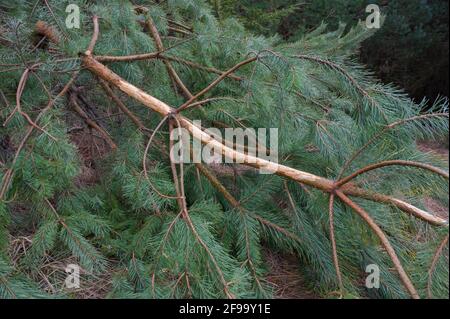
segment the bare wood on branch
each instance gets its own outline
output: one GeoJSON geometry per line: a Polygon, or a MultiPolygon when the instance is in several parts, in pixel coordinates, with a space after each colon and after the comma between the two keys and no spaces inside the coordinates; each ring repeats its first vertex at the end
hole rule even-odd
{"type": "MultiPolygon", "coordinates": [[[[214,139],[200,128],[196,126],[189,120],[181,115],[177,115],[182,126],[190,132],[193,137],[198,139],[203,143],[217,150],[227,158],[235,161],[255,168],[267,170],[301,183],[307,185],[311,186],[326,192],[332,192],[335,188],[335,182],[331,180],[275,163],[263,159],[238,152],[214,139]]],[[[163,116],[177,113],[175,109],[124,80],[105,66],[98,62],[92,56],[86,55],[83,58],[84,66],[94,74],[120,89],[121,91],[140,102],[147,107],[163,116]]],[[[362,189],[354,187],[346,187],[342,190],[348,195],[360,197],[379,202],[393,204],[403,211],[428,221],[433,220],[440,225],[448,225],[447,221],[440,218],[432,218],[432,215],[411,205],[396,199],[376,195],[362,189]]]]}

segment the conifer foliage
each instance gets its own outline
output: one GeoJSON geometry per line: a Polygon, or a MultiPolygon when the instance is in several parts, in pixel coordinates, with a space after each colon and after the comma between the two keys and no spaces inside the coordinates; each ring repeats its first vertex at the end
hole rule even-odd
{"type": "Polygon", "coordinates": [[[272,298],[274,287],[266,280],[267,266],[263,251],[269,249],[296,256],[310,288],[325,297],[370,298],[448,297],[448,220],[425,207],[425,199],[448,202],[448,174],[444,163],[432,154],[420,151],[414,142],[418,139],[433,139],[448,134],[448,101],[439,99],[427,113],[395,87],[382,84],[352,58],[362,42],[372,34],[361,24],[346,32],[344,26],[329,34],[324,25],[293,43],[286,43],[277,37],[252,36],[235,18],[217,20],[206,0],[131,1],[70,1],[81,9],[81,28],[66,28],[66,3],[56,1],[21,1],[0,4],[0,298],[77,297],[49,267],[76,263],[82,267],[81,290],[89,278],[102,283],[103,298],[272,298]],[[276,175],[261,175],[257,169],[274,165],[260,158],[252,165],[248,155],[209,138],[228,157],[243,158],[248,165],[176,164],[171,160],[169,135],[182,127],[194,134],[210,137],[191,120],[202,120],[203,127],[279,128],[279,166],[276,175]],[[380,289],[369,289],[364,285],[367,265],[377,265],[380,270],[380,289]]]}

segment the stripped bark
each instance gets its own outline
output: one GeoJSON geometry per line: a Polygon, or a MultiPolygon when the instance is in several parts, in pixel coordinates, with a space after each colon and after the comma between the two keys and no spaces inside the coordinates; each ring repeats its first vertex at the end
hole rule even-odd
{"type": "MultiPolygon", "coordinates": [[[[215,149],[227,158],[235,161],[255,168],[273,172],[276,174],[329,193],[336,189],[335,182],[331,180],[286,166],[268,161],[260,158],[238,152],[216,140],[200,128],[194,125],[189,119],[177,114],[175,109],[124,80],[105,66],[97,61],[90,54],[85,54],[82,59],[86,69],[118,88],[126,94],[140,102],[147,107],[163,116],[176,116],[180,122],[181,126],[188,130],[192,136],[210,147],[215,149]]],[[[397,207],[401,210],[436,225],[448,225],[448,221],[435,216],[412,205],[391,197],[367,191],[358,187],[346,185],[342,190],[347,195],[360,197],[377,202],[391,204],[397,207]]]]}

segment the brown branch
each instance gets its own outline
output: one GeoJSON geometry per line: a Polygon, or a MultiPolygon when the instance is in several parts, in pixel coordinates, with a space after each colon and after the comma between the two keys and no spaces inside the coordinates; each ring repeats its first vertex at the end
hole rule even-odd
{"type": "MultiPolygon", "coordinates": [[[[27,131],[25,135],[21,141],[15,153],[15,155],[10,168],[5,174],[2,180],[0,191],[0,200],[3,199],[8,189],[12,179],[13,175],[13,171],[14,167],[17,162],[21,152],[34,131],[35,127],[31,126],[27,131]]],[[[34,122],[39,122],[41,118],[45,116],[59,98],[65,95],[75,81],[80,71],[75,71],[70,79],[63,88],[57,95],[54,99],[51,99],[44,109],[42,109],[36,118],[34,122]]]]}
{"type": "Polygon", "coordinates": [[[117,146],[108,133],[99,125],[93,120],[89,118],[89,117],[85,112],[79,105],[76,98],[75,94],[71,94],[70,100],[74,110],[90,127],[97,131],[113,150],[117,149],[117,146]]]}
{"type": "Polygon", "coordinates": [[[180,33],[180,34],[189,36],[193,33],[192,32],[183,30],[183,29],[178,28],[169,26],[168,29],[168,31],[171,31],[176,33],[180,33]]]}
{"type": "MultiPolygon", "coordinates": [[[[227,72],[216,69],[212,67],[207,67],[191,61],[177,57],[174,56],[162,55],[161,58],[165,59],[192,67],[201,70],[220,75],[223,75],[227,72]]],[[[243,78],[235,75],[231,73],[226,75],[226,77],[230,78],[237,81],[241,81],[245,79],[243,78]]]]}
{"type": "Polygon", "coordinates": [[[166,20],[170,23],[168,24],[173,24],[173,25],[186,30],[192,32],[190,33],[194,32],[194,31],[193,27],[189,26],[187,26],[179,22],[169,19],[166,20]]]}
{"type": "Polygon", "coordinates": [[[56,141],[56,138],[42,128],[37,125],[30,117],[27,113],[22,110],[21,105],[21,98],[27,82],[29,78],[29,75],[32,70],[40,64],[36,64],[28,68],[26,68],[21,77],[16,91],[16,106],[12,112],[7,118],[2,126],[6,126],[16,112],[23,116],[30,125],[35,128],[47,135],[52,139],[56,141]]]}
{"type": "Polygon", "coordinates": [[[405,271],[395,251],[389,241],[389,240],[382,230],[377,224],[364,209],[359,206],[349,198],[341,191],[337,190],[336,194],[343,202],[354,210],[368,225],[378,237],[392,261],[396,269],[403,284],[413,299],[420,299],[420,298],[414,286],[405,271]]]}
{"type": "Polygon", "coordinates": [[[177,195],[177,200],[179,208],[182,212],[182,217],[185,219],[188,213],[187,210],[187,206],[185,200],[181,192],[181,187],[175,162],[173,155],[174,146],[174,142],[172,137],[173,131],[174,125],[173,127],[173,122],[169,120],[169,145],[170,153],[169,155],[170,159],[170,163],[173,179],[174,185],[177,195]]]}
{"type": "Polygon", "coordinates": [[[371,201],[394,206],[404,212],[414,216],[436,226],[441,226],[448,227],[449,223],[448,220],[439,217],[429,213],[410,204],[402,200],[389,196],[373,192],[363,189],[354,186],[350,184],[346,184],[348,185],[343,186],[341,190],[347,195],[362,198],[371,201]]]}
{"type": "MultiPolygon", "coordinates": [[[[329,193],[335,190],[335,182],[331,180],[289,167],[252,156],[238,152],[214,139],[200,128],[196,126],[189,120],[183,116],[177,115],[182,127],[188,130],[193,137],[217,150],[227,158],[254,168],[271,171],[280,176],[286,177],[293,180],[329,193]]],[[[94,74],[117,87],[126,94],[140,102],[147,107],[163,116],[167,116],[176,113],[176,109],[173,108],[124,80],[105,66],[98,62],[91,56],[83,56],[83,65],[94,74]]],[[[446,225],[449,223],[445,220],[436,218],[430,214],[402,201],[393,198],[379,197],[375,196],[369,192],[359,188],[353,187],[345,187],[344,192],[349,195],[360,197],[383,203],[387,202],[396,206],[407,213],[411,213],[418,217],[428,221],[432,220],[438,225],[446,225]]]]}
{"type": "Polygon", "coordinates": [[[344,292],[344,288],[341,271],[340,270],[339,261],[335,236],[334,221],[334,206],[335,194],[331,194],[330,196],[329,203],[329,219],[330,235],[330,239],[332,246],[332,250],[333,260],[335,267],[336,270],[336,274],[338,281],[341,297],[343,297],[344,292]]]}
{"type": "Polygon", "coordinates": [[[100,62],[104,63],[111,62],[131,62],[135,61],[148,60],[157,58],[161,58],[161,52],[150,52],[152,53],[137,54],[133,55],[121,56],[95,56],[95,59],[100,62]]]}
{"type": "Polygon", "coordinates": [[[168,119],[165,116],[157,126],[150,137],[145,149],[143,157],[143,166],[144,176],[155,193],[157,193],[160,197],[168,199],[179,199],[179,196],[176,197],[162,194],[152,183],[148,174],[147,167],[147,156],[150,149],[150,147],[154,138],[156,134],[165,122],[168,119]]]}
{"type": "Polygon", "coordinates": [[[340,179],[348,168],[349,168],[352,162],[357,158],[373,143],[387,132],[392,129],[398,126],[411,122],[419,120],[437,117],[449,117],[449,113],[432,113],[434,114],[429,114],[411,117],[411,118],[404,119],[397,121],[385,126],[382,130],[375,134],[358,150],[351,156],[349,160],[346,161],[341,170],[337,178],[340,179]]]}
{"type": "Polygon", "coordinates": [[[191,98],[177,109],[177,112],[180,112],[187,108],[195,101],[200,97],[204,95],[208,92],[214,88],[221,82],[229,75],[237,70],[242,67],[246,65],[255,61],[257,61],[258,57],[253,57],[239,63],[224,73],[204,89],[191,98]]]}
{"type": "Polygon", "coordinates": [[[131,112],[128,108],[119,98],[104,80],[100,79],[100,83],[102,87],[105,92],[116,104],[120,109],[124,113],[137,125],[140,130],[146,130],[146,128],[139,118],[131,112]]]}
{"type": "Polygon", "coordinates": [[[433,298],[432,291],[432,281],[434,272],[440,257],[445,247],[448,243],[449,239],[449,235],[447,233],[447,235],[441,243],[436,251],[431,264],[430,268],[428,272],[428,274],[427,295],[429,299],[433,298]]]}
{"type": "MultiPolygon", "coordinates": [[[[182,64],[189,66],[193,68],[220,75],[222,75],[226,72],[215,68],[211,67],[204,66],[200,64],[188,60],[173,56],[165,54],[170,48],[166,48],[165,50],[157,52],[152,52],[148,53],[131,55],[123,56],[95,56],[96,60],[103,63],[112,62],[128,62],[145,60],[154,59],[161,59],[182,64]]],[[[244,80],[244,78],[237,76],[233,74],[227,74],[226,77],[238,81],[244,80]]]]}
{"type": "Polygon", "coordinates": [[[335,186],[340,187],[348,183],[357,177],[370,171],[389,166],[399,166],[414,167],[430,171],[439,175],[449,180],[449,173],[441,169],[427,164],[415,162],[400,160],[393,160],[391,161],[386,161],[370,165],[361,169],[357,171],[351,175],[337,182],[335,186]]]}
{"type": "MultiPolygon", "coordinates": [[[[167,70],[171,78],[182,91],[186,98],[190,99],[192,98],[192,94],[189,90],[184,84],[169,61],[164,60],[167,70]]],[[[160,52],[164,51],[164,46],[158,31],[150,15],[147,15],[147,19],[146,23],[149,30],[155,42],[157,48],[160,52]]]]}
{"type": "Polygon", "coordinates": [[[93,52],[99,36],[99,29],[98,16],[94,15],[93,20],[94,28],[93,35],[90,42],[86,52],[85,54],[87,55],[91,55],[93,52]]]}

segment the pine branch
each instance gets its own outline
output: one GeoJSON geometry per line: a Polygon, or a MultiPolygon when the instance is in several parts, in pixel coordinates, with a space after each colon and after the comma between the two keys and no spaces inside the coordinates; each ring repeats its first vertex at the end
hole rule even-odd
{"type": "Polygon", "coordinates": [[[389,241],[387,237],[381,229],[365,210],[363,209],[355,203],[342,192],[337,189],[336,194],[343,202],[354,210],[368,225],[379,238],[382,244],[392,261],[399,275],[402,282],[409,293],[413,299],[420,299],[420,298],[413,284],[408,276],[405,271],[396,253],[389,241]]]}
{"type": "Polygon", "coordinates": [[[253,57],[239,63],[224,73],[204,89],[191,98],[177,109],[177,113],[178,113],[189,107],[189,106],[199,98],[204,95],[217,86],[221,82],[229,75],[233,73],[240,68],[246,65],[256,61],[258,60],[258,57],[253,57]]]}
{"type": "Polygon", "coordinates": [[[427,293],[428,299],[434,298],[433,297],[432,290],[432,286],[433,276],[435,269],[445,247],[448,243],[449,239],[449,235],[447,233],[447,235],[441,243],[437,249],[434,256],[430,267],[428,273],[427,293]]]}
{"type": "MultiPolygon", "coordinates": [[[[184,128],[188,130],[193,137],[200,140],[204,144],[208,145],[217,150],[227,158],[252,167],[276,173],[276,174],[313,187],[329,193],[335,190],[335,182],[309,173],[278,164],[259,158],[238,152],[214,139],[200,128],[193,125],[191,121],[177,114],[176,117],[184,128]]],[[[176,110],[159,100],[124,80],[103,65],[98,62],[91,56],[85,55],[83,58],[83,65],[95,75],[116,86],[123,92],[139,101],[152,110],[164,116],[168,116],[176,114],[176,110]]],[[[383,203],[387,202],[396,206],[404,212],[411,213],[418,217],[430,222],[431,221],[439,225],[448,225],[447,221],[436,217],[398,199],[384,197],[378,194],[372,194],[362,189],[354,187],[347,187],[342,190],[347,194],[354,196],[366,198],[375,201],[383,203]]]]}
{"type": "MultiPolygon", "coordinates": [[[[11,182],[13,175],[13,170],[15,165],[18,160],[20,155],[28,140],[31,136],[35,128],[32,125],[28,130],[25,135],[22,139],[15,153],[15,155],[10,168],[4,175],[2,181],[0,189],[0,200],[4,198],[11,182]]],[[[79,71],[75,71],[70,79],[63,88],[57,95],[55,98],[51,99],[45,108],[40,111],[34,122],[39,122],[40,119],[44,117],[53,106],[59,98],[65,95],[71,87],[75,81],[78,75],[79,71]]]]}
{"type": "Polygon", "coordinates": [[[138,128],[143,131],[148,131],[148,130],[139,118],[128,109],[128,108],[119,98],[113,91],[110,87],[104,80],[100,79],[100,83],[102,88],[105,92],[115,103],[123,113],[125,113],[138,128]]]}
{"type": "Polygon", "coordinates": [[[108,133],[98,124],[93,120],[89,118],[89,117],[85,112],[79,105],[75,93],[72,93],[70,99],[72,105],[75,112],[92,128],[97,131],[108,144],[111,148],[113,150],[117,149],[117,146],[108,133]]]}
{"type": "Polygon", "coordinates": [[[448,180],[449,178],[449,173],[431,165],[415,162],[399,160],[394,160],[390,161],[386,161],[370,165],[363,168],[359,170],[347,177],[337,182],[335,186],[340,187],[348,183],[357,177],[371,171],[381,168],[391,166],[413,167],[422,169],[430,171],[443,177],[448,180]]]}
{"type": "Polygon", "coordinates": [[[439,117],[449,117],[449,113],[432,113],[434,114],[429,114],[411,117],[411,118],[404,119],[397,121],[385,126],[382,130],[375,134],[359,149],[345,162],[338,175],[338,179],[341,179],[343,175],[350,166],[352,162],[356,160],[360,155],[362,155],[365,150],[377,140],[389,131],[397,127],[405,124],[411,122],[427,119],[439,117]]]}
{"type": "Polygon", "coordinates": [[[340,270],[339,261],[336,242],[335,238],[334,219],[334,205],[335,195],[331,193],[329,201],[329,214],[330,236],[330,240],[332,245],[333,261],[335,266],[337,279],[339,285],[341,298],[343,297],[344,293],[344,288],[341,271],[340,270]]]}
{"type": "MultiPolygon", "coordinates": [[[[192,95],[188,88],[187,88],[179,77],[178,75],[169,61],[164,60],[167,70],[172,80],[175,82],[176,86],[180,88],[185,96],[189,99],[191,99],[192,95]]],[[[161,39],[158,31],[150,15],[147,14],[147,20],[146,22],[149,30],[155,42],[157,48],[159,52],[163,52],[164,50],[164,46],[161,39]]]]}

